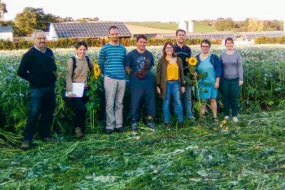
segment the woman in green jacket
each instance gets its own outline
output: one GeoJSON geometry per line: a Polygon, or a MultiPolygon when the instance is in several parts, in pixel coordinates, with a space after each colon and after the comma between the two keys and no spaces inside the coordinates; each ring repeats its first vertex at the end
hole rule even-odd
{"type": "Polygon", "coordinates": [[[179,127],[183,127],[183,109],[181,101],[181,93],[185,93],[185,85],[183,67],[182,60],[176,56],[172,42],[167,42],[163,48],[163,57],[159,60],[157,68],[157,93],[162,97],[163,101],[163,109],[165,126],[168,127],[170,120],[170,111],[169,109],[171,97],[173,98],[175,107],[175,112],[178,118],[178,123],[179,127]]]}

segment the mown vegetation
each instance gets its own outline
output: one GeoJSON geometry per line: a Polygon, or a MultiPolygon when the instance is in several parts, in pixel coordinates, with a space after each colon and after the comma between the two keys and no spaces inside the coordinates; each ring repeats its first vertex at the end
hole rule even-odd
{"type": "MultiPolygon", "coordinates": [[[[23,152],[18,149],[27,115],[28,105],[27,92],[28,84],[15,75],[21,56],[24,51],[3,53],[0,62],[0,161],[0,189],[167,189],[285,189],[284,174],[285,162],[284,158],[285,96],[285,54],[283,48],[260,48],[256,47],[249,49],[239,49],[244,59],[245,80],[241,95],[241,108],[240,123],[230,122],[222,123],[222,114],[219,115],[220,123],[212,123],[210,111],[205,122],[194,122],[188,121],[183,129],[178,129],[174,119],[170,129],[165,129],[162,125],[161,101],[157,99],[158,115],[156,119],[157,130],[154,134],[141,121],[138,135],[131,134],[129,126],[129,91],[126,92],[125,103],[126,133],[107,135],[102,133],[104,113],[102,82],[100,78],[96,80],[91,77],[89,82],[93,91],[89,93],[91,100],[87,105],[87,136],[81,140],[76,140],[71,132],[72,118],[72,111],[67,109],[62,98],[65,65],[68,58],[74,54],[74,50],[60,50],[54,49],[59,70],[62,74],[59,78],[57,86],[57,107],[52,131],[57,142],[51,143],[43,143],[35,137],[37,145],[31,150],[23,152]]],[[[148,48],[153,52],[156,64],[161,54],[161,47],[148,48]]],[[[90,49],[88,53],[92,59],[96,59],[98,55],[98,49],[90,49]]],[[[220,54],[222,49],[213,48],[213,52],[220,54]]],[[[198,53],[197,47],[193,47],[194,56],[198,53]]],[[[219,98],[219,112],[223,109],[219,98]]]]}

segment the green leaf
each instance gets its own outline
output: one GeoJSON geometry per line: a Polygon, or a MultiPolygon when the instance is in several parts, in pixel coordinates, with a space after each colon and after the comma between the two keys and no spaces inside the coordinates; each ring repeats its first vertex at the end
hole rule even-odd
{"type": "Polygon", "coordinates": [[[189,69],[190,73],[192,73],[196,71],[196,67],[191,66],[189,69]]]}

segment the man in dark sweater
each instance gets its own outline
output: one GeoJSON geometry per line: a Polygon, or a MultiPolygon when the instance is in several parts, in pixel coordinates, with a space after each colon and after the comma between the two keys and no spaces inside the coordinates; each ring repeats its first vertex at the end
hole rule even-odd
{"type": "MultiPolygon", "coordinates": [[[[191,56],[191,49],[187,46],[185,44],[186,31],[182,30],[183,29],[178,29],[176,32],[176,43],[174,44],[175,52],[179,58],[181,58],[183,62],[184,72],[185,79],[189,73],[188,64],[186,60],[186,58],[192,57],[191,56]]],[[[192,86],[191,84],[187,84],[186,87],[185,92],[183,96],[183,106],[185,111],[183,112],[185,113],[187,118],[193,120],[195,120],[195,118],[192,113],[192,101],[191,90],[192,86]]]]}
{"type": "Polygon", "coordinates": [[[22,78],[29,82],[30,86],[29,92],[30,104],[29,109],[29,114],[26,125],[24,129],[24,140],[20,148],[26,150],[30,148],[33,137],[35,131],[37,120],[39,115],[41,115],[40,120],[40,126],[39,135],[43,141],[51,141],[50,134],[51,127],[55,105],[55,92],[56,72],[57,68],[52,50],[46,47],[46,37],[44,31],[37,30],[34,34],[34,46],[25,53],[22,58],[20,65],[18,69],[18,75],[22,78]]]}

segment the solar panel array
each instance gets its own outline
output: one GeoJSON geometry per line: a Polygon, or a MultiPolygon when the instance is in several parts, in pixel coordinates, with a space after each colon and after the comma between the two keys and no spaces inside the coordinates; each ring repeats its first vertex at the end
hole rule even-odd
{"type": "MultiPolygon", "coordinates": [[[[151,38],[155,38],[159,35],[156,33],[152,33],[154,34],[144,34],[148,39],[151,38]]],[[[134,36],[132,37],[136,38],[141,34],[134,34],[134,36]]]]}
{"type": "Polygon", "coordinates": [[[225,39],[229,37],[234,38],[235,38],[235,34],[231,33],[214,33],[216,34],[210,33],[205,33],[201,34],[191,34],[187,36],[188,38],[193,39],[225,39]]]}
{"type": "Polygon", "coordinates": [[[277,37],[284,36],[284,33],[282,32],[261,32],[259,33],[244,33],[244,36],[249,39],[257,38],[260,37],[264,36],[265,37],[269,37],[270,39],[270,37],[274,38],[272,37],[277,37]]]}
{"type": "Polygon", "coordinates": [[[175,38],[175,34],[173,35],[162,35],[164,39],[174,39],[175,38]]]}
{"type": "Polygon", "coordinates": [[[93,38],[108,37],[109,33],[108,29],[112,26],[117,26],[119,30],[119,37],[131,37],[132,35],[128,28],[126,26],[123,22],[102,22],[82,23],[70,23],[66,22],[68,23],[53,23],[54,28],[58,38],[93,38]]]}

